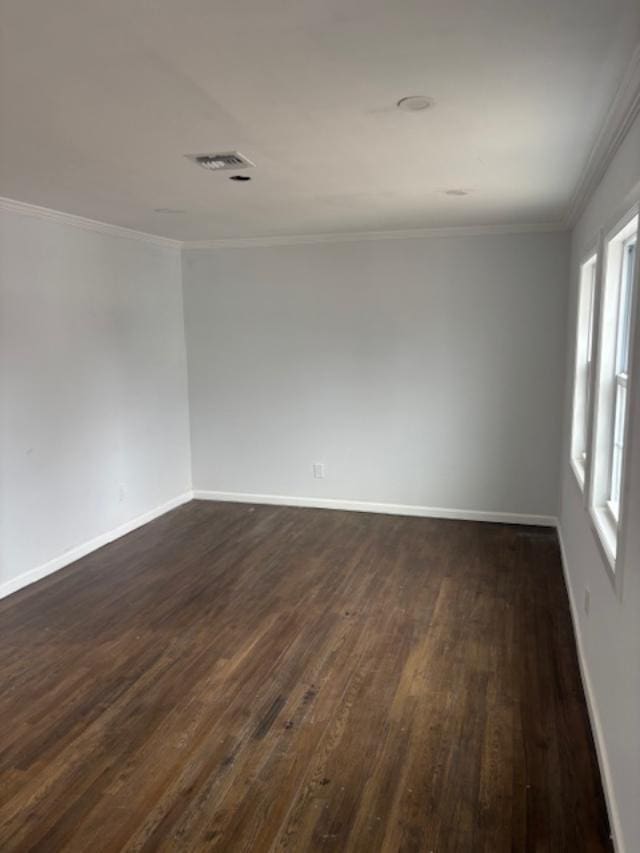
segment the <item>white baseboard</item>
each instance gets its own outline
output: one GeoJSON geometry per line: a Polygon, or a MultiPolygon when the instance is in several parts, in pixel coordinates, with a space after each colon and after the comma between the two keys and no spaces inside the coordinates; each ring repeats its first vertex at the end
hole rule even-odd
{"type": "Polygon", "coordinates": [[[199,490],[187,492],[111,530],[73,548],[45,563],[0,584],[0,599],[9,595],[47,576],[184,503],[194,498],[207,500],[320,508],[399,515],[544,526],[556,526],[556,519],[550,516],[454,509],[413,505],[393,504],[346,500],[199,490]]]}
{"type": "Polygon", "coordinates": [[[556,527],[557,519],[552,516],[469,510],[414,505],[394,504],[311,497],[285,496],[269,494],[257,494],[202,490],[194,489],[193,498],[206,500],[275,505],[295,506],[397,515],[491,522],[556,527]]]}
{"type": "Polygon", "coordinates": [[[0,598],[5,597],[53,573],[118,538],[138,528],[171,510],[191,500],[194,495],[189,491],[111,530],[77,546],[50,560],[1,584],[0,585],[0,598]]]}
{"type": "Polygon", "coordinates": [[[570,609],[577,649],[581,678],[595,744],[597,757],[607,806],[613,843],[616,853],[625,853],[625,847],[613,788],[612,777],[597,703],[593,689],[584,649],[576,604],[568,570],[568,563],[560,524],[558,523],[557,530],[560,546],[562,567],[570,605],[570,609]]]}

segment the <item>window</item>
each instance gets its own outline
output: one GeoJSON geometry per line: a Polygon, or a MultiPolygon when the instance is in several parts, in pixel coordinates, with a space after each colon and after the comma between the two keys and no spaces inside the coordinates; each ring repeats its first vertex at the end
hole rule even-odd
{"type": "Polygon", "coordinates": [[[571,445],[571,460],[574,471],[581,487],[584,485],[588,451],[588,430],[592,381],[593,343],[593,332],[597,258],[595,254],[581,265],[579,295],[574,388],[572,434],[571,445]]]}
{"type": "Polygon", "coordinates": [[[631,365],[630,358],[632,309],[636,259],[638,216],[634,215],[610,240],[606,246],[605,277],[601,309],[600,340],[593,450],[593,464],[591,508],[596,527],[612,567],[615,563],[618,527],[620,523],[627,414],[627,390],[631,365]]]}
{"type": "Polygon", "coordinates": [[[637,241],[637,233],[623,243],[623,256],[616,335],[615,382],[613,428],[610,468],[609,497],[607,504],[616,524],[618,523],[621,488],[624,441],[624,431],[627,402],[627,389],[629,369],[631,312],[631,296],[635,264],[635,257],[637,241]]]}

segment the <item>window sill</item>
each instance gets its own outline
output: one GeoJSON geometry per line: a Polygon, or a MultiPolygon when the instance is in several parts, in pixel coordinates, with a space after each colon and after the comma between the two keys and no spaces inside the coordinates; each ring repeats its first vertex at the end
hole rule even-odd
{"type": "Polygon", "coordinates": [[[594,527],[604,555],[606,559],[607,566],[613,579],[615,579],[615,572],[617,541],[617,526],[609,509],[606,506],[592,507],[590,512],[594,527]]]}
{"type": "Polygon", "coordinates": [[[584,463],[580,460],[572,457],[570,460],[571,467],[575,476],[576,480],[581,492],[584,492],[585,484],[585,468],[584,463]]]}
{"type": "Polygon", "coordinates": [[[610,521],[614,526],[616,530],[619,522],[619,504],[612,501],[607,501],[606,505],[604,509],[610,520],[610,521]]]}

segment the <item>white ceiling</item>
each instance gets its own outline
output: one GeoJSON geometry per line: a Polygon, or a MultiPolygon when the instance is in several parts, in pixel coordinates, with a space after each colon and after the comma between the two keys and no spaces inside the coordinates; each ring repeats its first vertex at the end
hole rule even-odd
{"type": "Polygon", "coordinates": [[[539,223],[562,220],[596,136],[640,36],[639,0],[134,0],[0,0],[0,195],[180,240],[509,223],[539,223]],[[207,173],[182,155],[235,149],[255,162],[251,183],[233,183],[225,173],[207,173]],[[437,106],[423,113],[400,113],[393,104],[409,93],[434,97],[437,106]],[[467,197],[447,197],[446,188],[471,190],[467,197]],[[184,214],[154,214],[154,208],[184,208],[184,214]]]}

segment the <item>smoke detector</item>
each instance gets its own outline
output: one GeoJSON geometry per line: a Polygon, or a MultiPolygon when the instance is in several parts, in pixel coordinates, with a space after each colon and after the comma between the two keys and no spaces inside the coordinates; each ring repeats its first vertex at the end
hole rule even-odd
{"type": "Polygon", "coordinates": [[[231,152],[184,155],[201,167],[211,171],[234,170],[255,167],[254,163],[237,151],[231,151],[231,152]]]}

